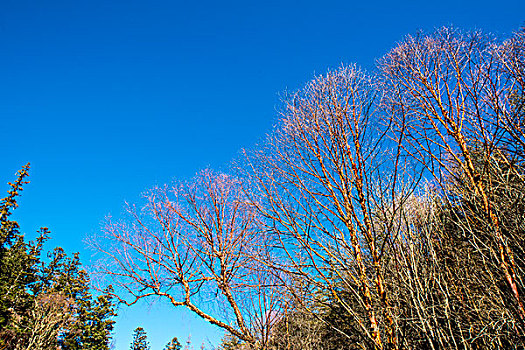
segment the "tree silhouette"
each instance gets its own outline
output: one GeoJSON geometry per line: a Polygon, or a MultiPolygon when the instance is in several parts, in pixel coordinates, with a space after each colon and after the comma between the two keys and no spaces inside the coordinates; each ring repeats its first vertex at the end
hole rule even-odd
{"type": "Polygon", "coordinates": [[[164,350],[181,350],[182,348],[182,346],[178,340],[178,339],[179,338],[175,337],[166,345],[164,350]]]}
{"type": "Polygon", "coordinates": [[[150,348],[149,342],[147,340],[147,335],[145,330],[141,327],[137,327],[134,331],[133,335],[133,339],[130,348],[130,350],[149,350],[150,348]]]}

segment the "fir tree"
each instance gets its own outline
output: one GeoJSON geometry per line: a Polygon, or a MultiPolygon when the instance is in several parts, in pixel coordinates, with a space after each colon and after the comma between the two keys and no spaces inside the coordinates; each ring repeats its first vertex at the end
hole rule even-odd
{"type": "Polygon", "coordinates": [[[134,331],[133,335],[133,339],[130,348],[130,350],[149,350],[150,348],[149,343],[147,340],[147,335],[145,331],[142,327],[137,327],[134,331]]]}
{"type": "Polygon", "coordinates": [[[71,257],[67,257],[62,248],[57,248],[49,255],[50,263],[42,269],[43,283],[48,283],[43,288],[57,293],[61,293],[75,301],[75,321],[69,329],[65,330],[59,339],[59,343],[62,350],[109,350],[109,341],[114,322],[111,317],[116,316],[115,305],[110,295],[111,286],[99,297],[94,297],[89,288],[90,279],[80,262],[78,252],[71,257]]]}
{"type": "Polygon", "coordinates": [[[47,229],[42,230],[35,243],[25,243],[24,236],[20,233],[18,222],[9,219],[13,210],[18,207],[17,200],[24,184],[29,183],[25,180],[28,175],[29,163],[18,172],[17,180],[13,183],[9,183],[10,189],[7,196],[0,201],[0,348],[6,345],[14,346],[25,341],[27,335],[26,331],[35,296],[28,290],[37,280],[37,269],[43,242],[47,239],[47,229]]]}
{"type": "Polygon", "coordinates": [[[181,350],[182,348],[182,346],[178,340],[177,336],[176,338],[175,336],[166,346],[164,350],[181,350]]]}
{"type": "Polygon", "coordinates": [[[89,290],[89,277],[81,265],[78,253],[69,258],[61,247],[48,254],[49,263],[45,264],[41,260],[44,242],[49,239],[49,230],[42,227],[36,240],[26,242],[17,222],[9,219],[13,210],[17,208],[17,200],[28,175],[29,163],[19,171],[17,179],[14,183],[9,183],[10,189],[7,196],[0,201],[0,349],[25,349],[28,344],[40,350],[55,349],[59,347],[63,350],[108,350],[111,331],[114,323],[112,317],[116,315],[114,303],[110,295],[111,287],[98,297],[94,297],[89,290]]]}

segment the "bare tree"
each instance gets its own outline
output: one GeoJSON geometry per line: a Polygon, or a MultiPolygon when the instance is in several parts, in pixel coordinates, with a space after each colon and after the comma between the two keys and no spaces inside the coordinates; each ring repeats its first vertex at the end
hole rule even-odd
{"type": "Polygon", "coordinates": [[[430,35],[409,36],[380,61],[377,77],[372,77],[353,66],[344,67],[315,78],[304,88],[287,96],[277,126],[262,148],[245,153],[241,170],[241,180],[209,171],[202,172],[193,181],[155,188],[146,194],[144,207],[127,206],[128,219],[107,224],[104,240],[94,240],[92,244],[109,258],[99,269],[117,286],[117,298],[130,305],[145,297],[158,296],[168,299],[174,306],[184,306],[207,321],[228,331],[234,339],[227,345],[262,349],[323,348],[322,341],[327,326],[345,341],[343,347],[369,349],[515,347],[523,343],[525,326],[524,292],[525,264],[525,170],[525,47],[523,31],[503,43],[477,32],[467,34],[446,27],[430,35]],[[313,333],[303,337],[306,328],[313,333]]]}
{"type": "MultiPolygon", "coordinates": [[[[448,207],[455,210],[455,224],[469,234],[468,245],[473,265],[479,262],[488,276],[494,272],[500,278],[489,276],[491,286],[497,286],[500,280],[506,283],[503,293],[490,296],[493,307],[508,316],[513,315],[521,326],[525,318],[523,302],[523,265],[517,261],[522,253],[516,237],[508,231],[502,221],[509,212],[498,212],[497,178],[503,164],[522,181],[523,177],[516,168],[516,159],[524,158],[518,142],[522,137],[523,114],[516,113],[513,97],[517,91],[523,92],[523,55],[523,34],[500,45],[493,37],[478,32],[464,33],[454,29],[444,28],[430,35],[409,36],[381,60],[380,67],[384,106],[390,115],[395,137],[406,156],[418,161],[425,175],[436,187],[448,207]]],[[[475,338],[473,325],[478,321],[485,327],[483,316],[478,315],[476,322],[473,318],[466,326],[463,334],[472,333],[455,347],[463,347],[475,338]]],[[[449,278],[447,293],[467,285],[457,279],[449,278]]],[[[473,281],[474,277],[470,276],[467,281],[473,281]]],[[[523,335],[522,325],[518,332],[523,335]]],[[[454,257],[460,257],[459,250],[454,257]]]]}
{"type": "Polygon", "coordinates": [[[511,82],[506,90],[507,96],[506,106],[508,109],[502,114],[502,118],[498,121],[500,128],[504,130],[502,139],[500,142],[500,147],[506,150],[511,157],[518,158],[523,163],[525,154],[525,28],[523,28],[511,38],[507,40],[495,50],[496,56],[500,62],[500,69],[499,74],[507,81],[511,82]]]}
{"type": "Polygon", "coordinates": [[[156,296],[168,299],[172,305],[185,307],[212,324],[222,328],[252,347],[260,347],[267,337],[279,311],[280,302],[272,276],[267,274],[259,262],[265,248],[265,234],[258,222],[258,216],[252,205],[247,200],[239,181],[227,175],[204,170],[190,182],[155,188],[145,194],[146,205],[139,209],[134,206],[127,206],[128,218],[118,222],[110,221],[106,226],[104,239],[93,240],[92,244],[109,258],[98,271],[110,278],[112,284],[117,286],[115,294],[120,301],[130,305],[145,297],[156,296]]]}
{"type": "Polygon", "coordinates": [[[73,300],[59,293],[41,293],[35,299],[35,304],[30,314],[29,323],[26,327],[28,331],[28,337],[25,343],[15,349],[26,350],[52,350],[56,349],[57,339],[63,329],[71,325],[75,322],[74,312],[75,304],[73,300]]]}
{"type": "MultiPolygon", "coordinates": [[[[264,148],[247,154],[248,163],[247,170],[254,192],[259,196],[255,201],[274,237],[274,269],[287,272],[289,292],[295,297],[294,302],[308,309],[311,302],[318,303],[324,294],[342,304],[356,327],[349,333],[332,324],[334,328],[362,346],[380,349],[397,347],[395,320],[392,316],[389,291],[384,275],[385,256],[390,242],[390,231],[376,231],[376,212],[392,206],[391,197],[396,190],[400,195],[409,191],[398,186],[401,166],[396,145],[381,132],[381,115],[376,111],[378,93],[371,78],[354,66],[348,66],[315,78],[303,89],[285,99],[283,111],[277,126],[264,148]],[[313,293],[297,293],[297,286],[308,289],[313,293]]],[[[403,170],[404,176],[411,177],[403,170]]]]}

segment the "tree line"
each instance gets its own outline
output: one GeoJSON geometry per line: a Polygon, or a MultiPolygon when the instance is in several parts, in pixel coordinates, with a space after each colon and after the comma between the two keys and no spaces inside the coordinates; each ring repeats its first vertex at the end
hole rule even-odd
{"type": "MultiPolygon", "coordinates": [[[[130,350],[150,350],[151,348],[148,339],[147,333],[143,327],[137,327],[133,332],[133,336],[132,341],[130,346],[130,350]]],[[[177,337],[172,338],[166,345],[163,350],[194,350],[191,339],[191,334],[188,338],[184,347],[184,349],[182,345],[179,341],[177,337]]],[[[203,342],[199,349],[203,350],[207,349],[206,348],[203,342]]]]}
{"type": "MultiPolygon", "coordinates": [[[[91,239],[90,245],[100,253],[101,262],[94,268],[102,279],[100,303],[116,301],[130,306],[142,299],[164,298],[175,307],[183,307],[226,332],[222,350],[449,349],[519,348],[525,347],[525,251],[525,30],[520,30],[504,41],[482,32],[464,32],[451,27],[408,36],[377,62],[377,69],[368,73],[351,64],[316,77],[300,90],[285,94],[275,128],[259,146],[244,151],[225,173],[206,168],[189,181],[178,181],[148,190],[140,203],[127,204],[124,218],[109,218],[101,234],[91,239]]],[[[4,260],[27,264],[31,273],[10,279],[23,282],[16,295],[6,292],[5,317],[31,319],[32,305],[49,308],[46,297],[62,300],[61,310],[80,310],[77,300],[63,287],[71,277],[58,278],[74,261],[60,254],[55,268],[37,263],[44,237],[32,244],[21,244],[21,258],[0,257],[4,260]]],[[[12,252],[19,239],[17,228],[7,219],[23,177],[23,171],[8,198],[3,201],[2,232],[15,232],[2,244],[12,252]]],[[[64,343],[77,318],[60,316],[60,334],[47,338],[64,343]]],[[[27,329],[17,325],[0,334],[3,340],[27,329]]],[[[135,334],[137,342],[145,341],[143,330],[135,334]]],[[[106,320],[105,333],[111,329],[111,321],[106,320]]]]}
{"type": "Polygon", "coordinates": [[[107,258],[98,270],[116,287],[111,294],[127,305],[152,296],[166,298],[174,307],[186,307],[205,320],[227,331],[223,349],[446,349],[519,348],[524,346],[524,238],[525,34],[523,30],[502,41],[481,32],[463,32],[453,28],[443,28],[431,33],[408,36],[377,62],[377,70],[368,73],[351,64],[315,77],[302,89],[285,95],[275,128],[261,145],[244,152],[227,173],[207,169],[193,179],[155,187],[145,194],[143,202],[127,205],[127,217],[108,221],[103,234],[91,243],[107,258]]]}

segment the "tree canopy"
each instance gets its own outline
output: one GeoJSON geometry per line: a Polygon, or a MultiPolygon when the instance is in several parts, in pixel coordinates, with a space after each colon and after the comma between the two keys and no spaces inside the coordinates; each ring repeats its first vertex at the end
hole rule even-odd
{"type": "Polygon", "coordinates": [[[133,337],[132,342],[130,346],[130,350],[150,350],[149,341],[148,343],[146,331],[141,327],[137,327],[134,331],[133,333],[133,337]]]}
{"type": "Polygon", "coordinates": [[[42,257],[45,242],[49,239],[50,231],[43,227],[35,241],[26,242],[17,222],[10,219],[13,210],[17,208],[17,198],[27,182],[29,165],[25,165],[19,172],[15,182],[9,183],[10,189],[7,196],[0,203],[0,347],[16,350],[28,349],[55,349],[59,347],[64,350],[108,349],[114,322],[111,318],[116,315],[114,301],[110,294],[111,286],[102,294],[95,296],[91,293],[89,276],[82,267],[78,253],[69,258],[62,248],[58,247],[47,254],[47,260],[42,257]]]}
{"type": "Polygon", "coordinates": [[[369,73],[351,64],[315,77],[300,90],[285,95],[275,127],[262,144],[244,152],[228,174],[205,169],[192,180],[159,186],[145,193],[143,203],[127,206],[127,217],[108,221],[103,234],[92,244],[107,258],[99,272],[116,286],[110,294],[129,305],[154,296],[168,299],[174,307],[183,307],[227,332],[223,349],[445,349],[520,348],[525,346],[524,192],[525,128],[525,33],[521,30],[504,41],[478,31],[464,32],[450,27],[408,36],[377,62],[377,68],[369,73]]]}

